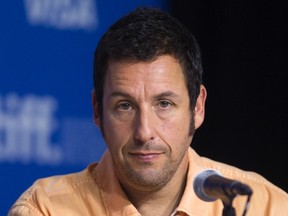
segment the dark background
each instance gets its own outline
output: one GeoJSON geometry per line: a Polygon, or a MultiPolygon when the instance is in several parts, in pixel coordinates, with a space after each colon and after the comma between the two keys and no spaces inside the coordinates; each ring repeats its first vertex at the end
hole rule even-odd
{"type": "Polygon", "coordinates": [[[172,14],[190,28],[196,37],[202,50],[204,70],[204,82],[208,91],[206,107],[206,117],[204,123],[198,130],[195,135],[192,146],[199,153],[210,158],[237,166],[242,169],[256,171],[286,191],[288,191],[288,186],[287,121],[287,111],[285,107],[287,102],[287,38],[287,15],[288,11],[287,1],[267,0],[259,1],[211,1],[178,1],[174,0],[171,5],[172,14]]]}

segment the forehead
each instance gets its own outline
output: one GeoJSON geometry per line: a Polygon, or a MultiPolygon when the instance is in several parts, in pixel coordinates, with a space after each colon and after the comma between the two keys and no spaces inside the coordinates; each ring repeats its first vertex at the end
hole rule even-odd
{"type": "Polygon", "coordinates": [[[159,56],[156,60],[149,62],[132,62],[130,61],[110,62],[108,68],[105,80],[105,86],[107,91],[107,86],[111,90],[115,88],[134,88],[136,89],[141,87],[152,88],[152,89],[167,88],[171,90],[170,88],[175,88],[177,89],[186,88],[185,82],[185,78],[181,67],[178,60],[170,56],[159,56]]]}

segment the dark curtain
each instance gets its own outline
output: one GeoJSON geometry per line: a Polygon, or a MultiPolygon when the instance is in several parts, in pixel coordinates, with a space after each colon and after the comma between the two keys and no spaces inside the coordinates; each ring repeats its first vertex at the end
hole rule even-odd
{"type": "Polygon", "coordinates": [[[286,191],[288,191],[288,154],[286,149],[288,145],[287,108],[288,83],[287,74],[288,70],[287,47],[288,36],[287,31],[288,1],[267,0],[219,1],[207,1],[203,0],[179,1],[174,0],[171,5],[172,14],[186,25],[194,33],[201,47],[204,67],[204,82],[208,91],[208,96],[206,106],[206,115],[204,123],[198,130],[195,135],[192,146],[201,155],[236,166],[242,169],[256,171],[286,191]]]}

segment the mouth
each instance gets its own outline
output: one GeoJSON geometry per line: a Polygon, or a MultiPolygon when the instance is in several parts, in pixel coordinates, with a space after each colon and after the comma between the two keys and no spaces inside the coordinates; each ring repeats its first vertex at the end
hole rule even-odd
{"type": "Polygon", "coordinates": [[[159,158],[163,153],[161,152],[133,152],[129,154],[135,159],[142,162],[151,162],[159,158]]]}

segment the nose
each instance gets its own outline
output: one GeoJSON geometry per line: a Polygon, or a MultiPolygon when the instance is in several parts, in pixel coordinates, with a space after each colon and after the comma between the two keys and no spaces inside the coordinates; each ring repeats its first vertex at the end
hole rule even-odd
{"type": "Polygon", "coordinates": [[[154,139],[154,131],[155,123],[154,119],[155,117],[153,114],[152,110],[149,110],[149,108],[144,110],[139,111],[136,119],[135,126],[135,138],[137,142],[141,144],[154,139]]]}

